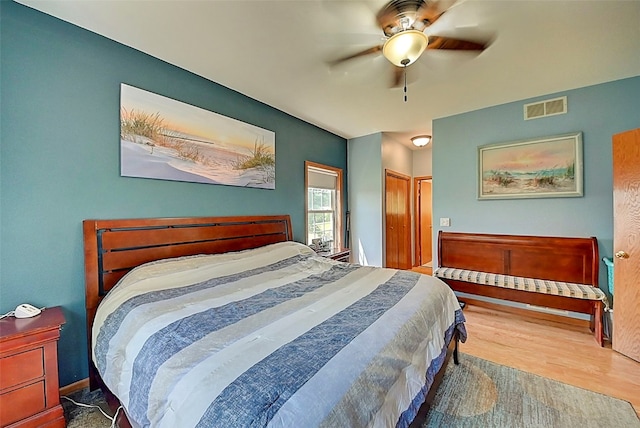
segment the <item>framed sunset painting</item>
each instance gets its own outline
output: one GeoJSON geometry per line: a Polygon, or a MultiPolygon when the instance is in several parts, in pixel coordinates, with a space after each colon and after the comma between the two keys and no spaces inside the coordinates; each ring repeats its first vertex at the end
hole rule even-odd
{"type": "Polygon", "coordinates": [[[581,133],[569,134],[524,141],[485,145],[478,148],[479,173],[478,182],[478,199],[544,198],[555,197],[583,197],[582,137],[581,133]]]}
{"type": "Polygon", "coordinates": [[[275,132],[265,129],[197,107],[121,83],[120,129],[121,176],[270,189],[275,189],[275,132]]]}

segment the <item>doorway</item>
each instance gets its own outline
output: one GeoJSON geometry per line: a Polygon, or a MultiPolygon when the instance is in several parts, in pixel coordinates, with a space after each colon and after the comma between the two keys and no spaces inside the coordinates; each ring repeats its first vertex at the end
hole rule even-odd
{"type": "Polygon", "coordinates": [[[414,196],[415,246],[414,253],[415,255],[414,266],[423,268],[428,270],[432,269],[432,248],[433,244],[432,237],[433,230],[432,219],[432,176],[422,176],[420,177],[414,177],[414,196]]]}
{"type": "Polygon", "coordinates": [[[411,184],[410,177],[387,169],[385,171],[385,267],[400,269],[411,269],[412,265],[411,260],[411,227],[410,194],[411,184]]]}

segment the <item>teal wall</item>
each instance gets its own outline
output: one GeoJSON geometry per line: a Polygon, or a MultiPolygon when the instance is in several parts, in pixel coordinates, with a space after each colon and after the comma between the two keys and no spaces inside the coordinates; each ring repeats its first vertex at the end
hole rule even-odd
{"type": "MultiPolygon", "coordinates": [[[[441,230],[487,233],[569,236],[597,236],[601,256],[611,257],[613,241],[612,149],[611,144],[613,134],[640,126],[640,76],[511,103],[435,120],[433,126],[433,198],[434,234],[441,230]],[[495,200],[477,200],[477,148],[482,145],[572,133],[582,131],[583,143],[584,197],[566,198],[495,200]],[[566,95],[568,99],[568,114],[525,121],[523,115],[523,104],[566,95]],[[440,217],[451,217],[451,227],[445,228],[438,226],[440,217]]],[[[600,285],[606,290],[606,269],[603,262],[600,267],[600,285]]]]}
{"type": "Polygon", "coordinates": [[[346,140],[217,84],[118,43],[13,2],[0,1],[0,174],[0,312],[5,313],[24,301],[40,306],[63,306],[67,320],[59,345],[61,386],[87,377],[82,237],[81,221],[90,218],[108,218],[266,214],[291,214],[295,239],[304,240],[304,161],[309,160],[346,169],[346,140]],[[119,172],[119,91],[122,82],[273,131],[276,135],[276,190],[269,190],[120,177],[119,172]]]}

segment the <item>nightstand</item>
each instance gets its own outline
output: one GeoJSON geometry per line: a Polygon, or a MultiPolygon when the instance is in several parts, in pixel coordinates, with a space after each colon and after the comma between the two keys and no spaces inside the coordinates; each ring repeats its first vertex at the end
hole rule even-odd
{"type": "Polygon", "coordinates": [[[334,248],[332,249],[318,252],[317,254],[323,257],[329,258],[337,261],[344,262],[350,262],[350,249],[346,248],[334,248]]]}
{"type": "Polygon", "coordinates": [[[11,317],[0,320],[0,426],[21,427],[65,427],[66,425],[59,395],[57,347],[61,325],[66,322],[61,307],[46,308],[41,314],[31,318],[18,319],[11,317]]]}

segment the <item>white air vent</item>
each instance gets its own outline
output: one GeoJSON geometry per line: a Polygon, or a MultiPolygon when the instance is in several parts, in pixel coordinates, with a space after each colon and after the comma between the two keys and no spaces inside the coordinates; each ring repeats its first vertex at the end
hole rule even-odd
{"type": "Polygon", "coordinates": [[[567,96],[562,97],[524,105],[524,119],[527,120],[562,114],[567,113],[567,96]]]}

